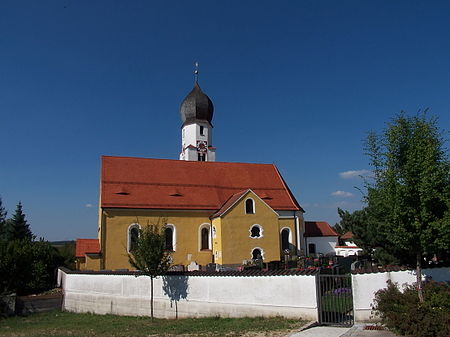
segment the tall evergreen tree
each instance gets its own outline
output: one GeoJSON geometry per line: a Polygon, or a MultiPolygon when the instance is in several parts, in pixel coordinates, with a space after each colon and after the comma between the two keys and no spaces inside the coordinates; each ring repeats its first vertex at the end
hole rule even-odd
{"type": "Polygon", "coordinates": [[[23,213],[22,206],[21,202],[19,202],[13,215],[11,219],[8,219],[7,223],[8,227],[8,240],[21,240],[25,239],[30,241],[33,240],[33,235],[25,218],[25,214],[23,213]]]}
{"type": "Polygon", "coordinates": [[[1,196],[0,198],[0,240],[5,240],[6,238],[7,231],[6,224],[6,218],[7,212],[3,206],[1,196]]]}

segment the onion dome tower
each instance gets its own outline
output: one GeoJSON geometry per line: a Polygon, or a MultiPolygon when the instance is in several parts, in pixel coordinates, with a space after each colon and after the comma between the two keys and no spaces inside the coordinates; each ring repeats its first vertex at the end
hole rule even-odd
{"type": "Polygon", "coordinates": [[[203,92],[198,84],[198,65],[196,62],[196,68],[194,72],[195,76],[195,81],[194,86],[190,93],[186,96],[181,104],[180,110],[180,114],[182,122],[182,150],[180,154],[180,160],[201,161],[215,161],[215,149],[212,145],[212,121],[214,109],[213,104],[209,97],[203,92]]]}

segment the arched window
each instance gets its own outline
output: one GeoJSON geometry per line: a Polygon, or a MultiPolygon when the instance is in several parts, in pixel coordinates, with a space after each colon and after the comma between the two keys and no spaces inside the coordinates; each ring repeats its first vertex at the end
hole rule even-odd
{"type": "Polygon", "coordinates": [[[202,224],[199,229],[199,249],[202,250],[211,250],[211,237],[210,228],[211,228],[210,224],[205,223],[207,224],[202,224]]]}
{"type": "Polygon", "coordinates": [[[258,248],[254,248],[252,251],[252,259],[255,260],[262,260],[263,258],[263,254],[262,249],[258,248]]]}
{"type": "Polygon", "coordinates": [[[209,249],[209,230],[206,228],[202,228],[201,233],[201,248],[202,250],[206,250],[209,249]]]}
{"type": "Polygon", "coordinates": [[[288,228],[284,228],[281,232],[281,248],[283,251],[287,249],[289,249],[289,241],[290,231],[288,228]]]}
{"type": "Polygon", "coordinates": [[[263,229],[260,225],[256,224],[255,224],[253,225],[252,225],[249,231],[250,233],[250,237],[253,238],[259,238],[263,237],[263,229]]]}
{"type": "Polygon", "coordinates": [[[173,250],[173,229],[170,227],[166,227],[165,230],[165,249],[168,250],[173,250]]]}
{"type": "Polygon", "coordinates": [[[166,224],[165,227],[165,249],[168,250],[175,251],[176,249],[176,227],[172,224],[166,224]]]}
{"type": "Polygon", "coordinates": [[[132,252],[136,247],[137,241],[139,237],[139,233],[140,225],[138,224],[132,224],[128,227],[128,231],[127,250],[128,252],[132,252]]]}
{"type": "Polygon", "coordinates": [[[245,202],[245,210],[246,214],[253,214],[255,213],[254,200],[250,198],[247,198],[245,202]]]}

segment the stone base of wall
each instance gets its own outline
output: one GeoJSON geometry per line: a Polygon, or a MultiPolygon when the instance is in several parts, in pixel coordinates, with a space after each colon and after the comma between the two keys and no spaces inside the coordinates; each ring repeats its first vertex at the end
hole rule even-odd
{"type": "Polygon", "coordinates": [[[16,300],[16,294],[12,294],[8,295],[0,296],[0,317],[3,316],[10,316],[15,314],[16,300]]]}
{"type": "Polygon", "coordinates": [[[23,296],[17,297],[15,310],[16,314],[21,315],[25,315],[33,313],[46,312],[55,310],[62,309],[63,298],[62,294],[53,294],[55,295],[32,296],[23,296]]]}
{"type": "MultiPolygon", "coordinates": [[[[269,317],[280,316],[288,318],[313,320],[317,320],[317,308],[305,308],[276,306],[270,305],[256,305],[228,303],[208,303],[190,300],[170,301],[162,299],[154,299],[154,317],[159,318],[174,319],[179,318],[222,317],[231,317],[235,318],[244,317],[269,317]]],[[[70,293],[65,296],[64,303],[64,307],[68,310],[80,313],[86,313],[109,314],[131,316],[150,316],[151,312],[150,305],[150,298],[124,297],[117,298],[106,295],[80,294],[70,293]]]]}

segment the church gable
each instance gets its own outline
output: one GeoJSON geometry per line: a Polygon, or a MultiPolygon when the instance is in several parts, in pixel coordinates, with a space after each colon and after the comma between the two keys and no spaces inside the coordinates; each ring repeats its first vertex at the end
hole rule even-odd
{"type": "Polygon", "coordinates": [[[232,195],[223,205],[218,211],[211,216],[211,220],[217,217],[223,217],[232,210],[236,208],[240,207],[244,209],[245,214],[256,214],[256,204],[255,200],[257,200],[258,205],[268,209],[278,216],[278,215],[269,205],[250,189],[248,189],[232,195]]]}
{"type": "Polygon", "coordinates": [[[280,255],[278,214],[254,192],[250,189],[242,193],[237,200],[220,214],[216,214],[216,219],[220,219],[221,249],[221,263],[226,264],[239,264],[246,260],[251,260],[259,255],[266,261],[270,261],[279,260],[280,255]]]}

